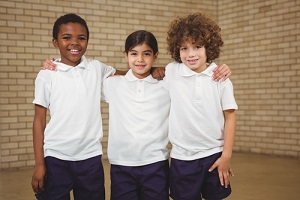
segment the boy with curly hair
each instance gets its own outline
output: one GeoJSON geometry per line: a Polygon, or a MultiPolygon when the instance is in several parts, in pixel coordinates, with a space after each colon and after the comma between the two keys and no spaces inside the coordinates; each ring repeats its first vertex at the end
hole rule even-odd
{"type": "Polygon", "coordinates": [[[216,82],[213,79],[213,70],[218,66],[212,61],[219,57],[223,43],[218,25],[209,17],[202,13],[198,12],[185,17],[179,18],[173,21],[170,25],[167,38],[168,50],[175,62],[168,64],[166,68],[165,82],[170,94],[171,102],[169,121],[169,138],[172,145],[171,155],[170,176],[170,195],[175,200],[223,199],[230,195],[231,191],[229,180],[231,174],[230,161],[232,154],[236,124],[235,113],[237,106],[234,96],[232,82],[228,79],[216,82]]]}

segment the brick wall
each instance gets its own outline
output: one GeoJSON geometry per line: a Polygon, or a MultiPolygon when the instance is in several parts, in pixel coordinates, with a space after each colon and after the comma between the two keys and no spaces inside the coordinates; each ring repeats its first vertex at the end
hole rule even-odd
{"type": "MultiPolygon", "coordinates": [[[[164,66],[171,61],[170,56],[166,54],[165,43],[167,27],[170,21],[178,14],[202,8],[211,10],[212,14],[216,13],[215,7],[216,3],[204,2],[199,5],[199,1],[177,0],[172,1],[156,0],[149,1],[145,0],[104,0],[100,1],[90,0],[68,1],[50,1],[42,0],[38,1],[30,0],[15,0],[10,1],[0,1],[1,6],[0,15],[0,27],[1,45],[0,54],[1,58],[0,104],[1,118],[0,131],[0,144],[1,148],[0,161],[1,169],[7,169],[34,166],[34,161],[32,139],[32,124],[34,111],[32,103],[34,91],[34,80],[43,63],[46,58],[59,56],[59,52],[52,46],[51,37],[53,23],[59,16],[71,12],[81,15],[87,22],[91,33],[88,49],[86,55],[90,58],[98,59],[105,63],[120,69],[127,68],[123,53],[125,40],[128,34],[139,29],[145,29],[154,33],[158,40],[160,54],[156,66],[164,66]]],[[[104,102],[102,109],[105,135],[107,135],[108,109],[104,102]]],[[[107,136],[103,139],[104,152],[106,152],[107,136]]]]}
{"type": "MultiPolygon", "coordinates": [[[[172,1],[160,0],[104,0],[52,1],[40,0],[38,4],[33,0],[14,0],[10,1],[0,1],[0,33],[1,39],[0,58],[0,150],[0,170],[26,167],[30,167],[34,165],[32,142],[33,101],[34,80],[44,60],[49,57],[59,57],[59,52],[52,46],[51,37],[52,27],[56,18],[66,13],[73,12],[83,17],[87,22],[91,32],[89,44],[86,55],[90,58],[98,59],[119,69],[127,68],[123,53],[124,40],[129,33],[139,29],[145,29],[154,33],[158,40],[160,54],[156,66],[164,66],[171,61],[170,56],[166,54],[165,47],[166,32],[170,21],[175,16],[202,9],[214,16],[223,30],[223,37],[225,42],[224,53],[219,62],[225,62],[231,67],[233,74],[231,78],[235,86],[236,96],[239,106],[235,151],[239,151],[300,157],[299,110],[299,65],[299,59],[296,55],[299,50],[299,17],[300,10],[299,1],[261,1],[234,1],[176,0],[172,1]]],[[[107,135],[108,108],[106,104],[102,102],[102,109],[105,135],[107,135]]],[[[104,152],[106,152],[107,136],[103,140],[104,152]]]]}
{"type": "Polygon", "coordinates": [[[294,0],[284,0],[280,1],[272,0],[263,1],[259,0],[243,1],[229,0],[227,1],[219,1],[218,14],[218,20],[219,24],[223,30],[223,37],[225,44],[223,49],[222,62],[226,62],[231,68],[233,72],[232,80],[234,84],[237,101],[239,105],[237,127],[237,133],[235,145],[235,150],[240,151],[300,158],[300,55],[300,1],[294,0]]]}

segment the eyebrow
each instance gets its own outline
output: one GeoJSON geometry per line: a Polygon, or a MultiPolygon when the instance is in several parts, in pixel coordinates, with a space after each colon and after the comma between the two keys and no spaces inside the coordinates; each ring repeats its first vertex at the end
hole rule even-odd
{"type": "MultiPolygon", "coordinates": [[[[64,33],[66,34],[62,34],[62,36],[72,36],[72,34],[68,33],[64,33]]],[[[77,36],[81,37],[84,36],[82,37],[87,37],[87,35],[83,34],[81,34],[77,36]]]]}
{"type": "MultiPolygon", "coordinates": [[[[146,50],[142,52],[148,52],[152,53],[154,51],[150,50],[146,50]]],[[[137,51],[132,49],[132,50],[129,51],[131,52],[139,52],[137,51]]]]}

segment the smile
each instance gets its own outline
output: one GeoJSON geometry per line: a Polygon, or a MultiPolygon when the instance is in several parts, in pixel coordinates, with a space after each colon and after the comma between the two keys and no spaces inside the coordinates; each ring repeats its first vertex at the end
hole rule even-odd
{"type": "Polygon", "coordinates": [[[69,50],[71,54],[77,54],[81,51],[76,49],[75,49],[71,49],[69,50]]]}
{"type": "Polygon", "coordinates": [[[196,64],[199,59],[194,59],[192,60],[187,60],[189,64],[194,65],[192,64],[196,64]]]}
{"type": "Polygon", "coordinates": [[[135,67],[139,68],[143,68],[147,66],[145,65],[135,65],[135,67]]]}

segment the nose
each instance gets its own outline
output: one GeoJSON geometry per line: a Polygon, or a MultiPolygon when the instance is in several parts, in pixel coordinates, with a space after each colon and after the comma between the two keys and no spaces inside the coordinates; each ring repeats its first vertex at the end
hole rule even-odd
{"type": "Polygon", "coordinates": [[[188,55],[190,57],[194,57],[195,55],[195,51],[193,50],[189,50],[188,55]]]}
{"type": "Polygon", "coordinates": [[[139,62],[143,62],[144,60],[143,55],[139,55],[137,61],[139,62]]]}
{"type": "Polygon", "coordinates": [[[79,42],[77,38],[72,38],[70,44],[75,45],[79,45],[79,42]]]}

